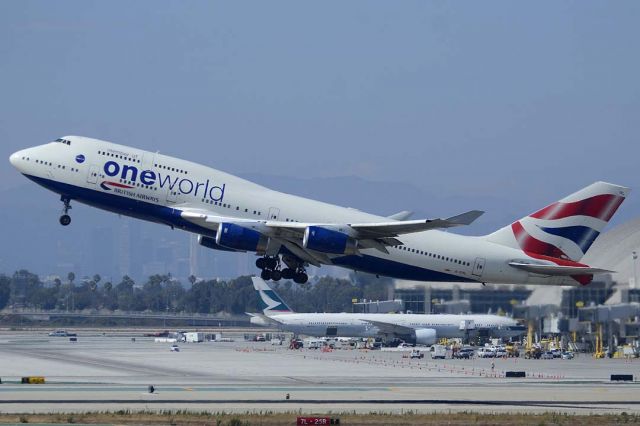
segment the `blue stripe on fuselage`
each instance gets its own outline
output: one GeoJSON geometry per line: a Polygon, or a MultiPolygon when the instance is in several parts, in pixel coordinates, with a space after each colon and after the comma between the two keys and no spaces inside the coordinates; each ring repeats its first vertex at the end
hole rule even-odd
{"type": "Polygon", "coordinates": [[[144,220],[167,225],[215,238],[216,231],[193,224],[183,219],[180,214],[180,210],[126,197],[91,189],[68,184],[48,179],[24,174],[27,178],[52,191],[88,205],[112,212],[144,220]]]}
{"type": "Polygon", "coordinates": [[[401,279],[421,281],[468,282],[476,282],[476,280],[436,271],[431,270],[391,260],[379,258],[374,256],[364,255],[360,256],[356,255],[352,255],[332,259],[334,264],[359,271],[401,279]]]}

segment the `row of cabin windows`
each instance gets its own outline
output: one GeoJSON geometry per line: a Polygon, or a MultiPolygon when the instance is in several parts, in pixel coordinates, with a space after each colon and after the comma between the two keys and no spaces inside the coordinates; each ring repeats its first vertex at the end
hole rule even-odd
{"type": "Polygon", "coordinates": [[[327,325],[332,326],[345,325],[349,325],[348,323],[330,322],[309,322],[309,325],[327,325]]]}
{"type": "Polygon", "coordinates": [[[184,170],[171,167],[163,165],[158,164],[154,164],[154,168],[155,167],[171,171],[183,174],[188,174],[188,172],[184,170]]]}
{"type": "MultiPolygon", "coordinates": [[[[201,199],[201,202],[214,205],[219,206],[226,208],[231,208],[233,207],[229,204],[211,200],[209,199],[203,199],[205,198],[201,199]]],[[[257,215],[260,216],[262,212],[254,210],[253,211],[253,215],[257,215]]],[[[248,208],[244,208],[244,213],[249,213],[249,209],[248,208]]],[[[240,206],[236,206],[236,211],[240,211],[240,206]]]]}
{"type": "Polygon", "coordinates": [[[57,142],[63,143],[69,145],[71,145],[71,142],[68,140],[61,138],[59,138],[54,141],[57,142]]]}
{"type": "MultiPolygon", "coordinates": [[[[208,199],[202,198],[201,202],[226,208],[232,208],[231,204],[222,203],[208,199]]],[[[253,215],[256,215],[261,216],[261,211],[259,211],[253,210],[253,215]]],[[[285,221],[288,222],[299,222],[299,221],[292,219],[286,218],[285,221]]],[[[240,206],[236,206],[234,210],[239,211],[241,210],[240,206]]],[[[248,213],[250,212],[248,208],[244,208],[244,213],[248,213]]],[[[271,219],[275,219],[278,217],[274,215],[271,219]]]]}
{"type": "Polygon", "coordinates": [[[395,246],[396,249],[407,251],[418,254],[449,262],[464,266],[470,266],[470,262],[468,262],[457,259],[452,258],[437,254],[411,248],[404,246],[395,246]]]}
{"type": "Polygon", "coordinates": [[[140,160],[131,158],[125,155],[110,153],[103,151],[98,151],[99,156],[100,155],[121,159],[126,161],[136,163],[140,163],[141,161],[140,160]]]}
{"type": "Polygon", "coordinates": [[[146,189],[151,190],[157,191],[157,188],[149,185],[145,185],[141,183],[137,182],[129,181],[128,180],[120,179],[120,183],[121,183],[146,189]]]}
{"type": "MultiPolygon", "coordinates": [[[[48,166],[53,166],[53,163],[35,159],[35,163],[43,165],[48,166]]],[[[57,168],[64,170],[66,170],[66,166],[65,165],[57,164],[57,168]]],[[[75,167],[70,167],[70,171],[75,172],[79,172],[79,169],[73,168],[75,167]]],[[[22,160],[29,161],[30,161],[30,157],[24,157],[23,155],[22,160]]]]}

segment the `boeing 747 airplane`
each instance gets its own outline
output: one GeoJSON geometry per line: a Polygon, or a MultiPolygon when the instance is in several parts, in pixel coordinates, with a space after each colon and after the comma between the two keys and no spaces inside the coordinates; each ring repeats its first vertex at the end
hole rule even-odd
{"type": "Polygon", "coordinates": [[[319,337],[384,337],[388,340],[401,339],[414,344],[432,345],[442,338],[458,338],[473,337],[479,333],[484,333],[493,337],[508,338],[519,336],[526,332],[526,328],[513,319],[496,315],[483,315],[475,314],[463,315],[441,314],[399,314],[371,313],[294,313],[273,289],[261,278],[252,277],[254,287],[259,294],[263,315],[251,314],[251,324],[263,326],[272,326],[297,334],[319,337]]]}
{"type": "Polygon", "coordinates": [[[52,142],[19,151],[10,156],[10,163],[32,181],[60,195],[64,208],[59,222],[66,227],[71,221],[69,211],[73,200],[116,213],[162,224],[198,234],[200,244],[211,249],[257,253],[256,266],[262,270],[261,277],[266,280],[292,279],[299,284],[308,280],[305,268],[309,265],[336,265],[355,270],[402,279],[428,281],[566,285],[590,283],[594,274],[606,271],[579,262],[629,193],[629,188],[602,182],[596,182],[489,235],[477,237],[463,236],[440,230],[471,223],[484,212],[475,210],[445,219],[408,220],[410,212],[402,212],[384,217],[275,191],[212,168],[173,157],[87,137],[65,136],[52,142]]]}

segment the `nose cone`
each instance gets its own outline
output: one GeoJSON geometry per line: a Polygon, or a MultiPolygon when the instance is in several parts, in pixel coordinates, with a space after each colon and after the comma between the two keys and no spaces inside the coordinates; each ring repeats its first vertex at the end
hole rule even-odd
{"type": "Polygon", "coordinates": [[[10,162],[14,167],[19,168],[19,161],[21,157],[20,156],[20,151],[17,152],[12,154],[9,159],[10,162]]]}

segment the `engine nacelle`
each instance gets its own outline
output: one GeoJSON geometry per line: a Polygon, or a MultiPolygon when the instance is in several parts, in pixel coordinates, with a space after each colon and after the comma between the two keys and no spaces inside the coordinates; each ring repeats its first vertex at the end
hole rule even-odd
{"type": "Polygon", "coordinates": [[[235,252],[239,250],[237,250],[221,246],[216,243],[216,239],[214,238],[202,235],[198,235],[198,243],[202,246],[211,249],[224,251],[235,252]]]}
{"type": "Polygon", "coordinates": [[[415,335],[415,343],[428,346],[435,344],[437,340],[436,329],[416,329],[414,333],[415,335]]]}
{"type": "Polygon", "coordinates": [[[220,223],[216,236],[215,244],[228,248],[241,251],[265,252],[268,242],[268,238],[259,232],[254,230],[250,229],[231,223],[220,223]]]}
{"type": "Polygon", "coordinates": [[[303,246],[308,249],[331,254],[346,254],[348,255],[357,253],[357,240],[342,232],[318,226],[310,226],[306,228],[303,239],[303,246]]]}

